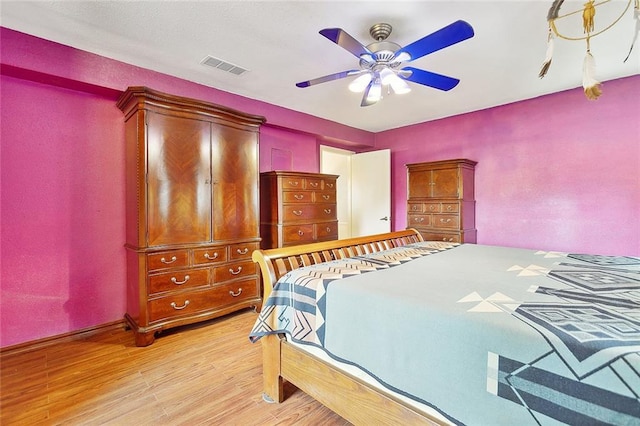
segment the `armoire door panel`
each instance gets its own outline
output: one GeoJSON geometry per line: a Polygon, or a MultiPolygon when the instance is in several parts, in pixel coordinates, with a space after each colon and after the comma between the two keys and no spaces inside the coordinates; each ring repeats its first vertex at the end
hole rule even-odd
{"type": "Polygon", "coordinates": [[[211,137],[210,123],[201,121],[163,115],[149,112],[147,120],[148,144],[147,162],[148,186],[148,245],[152,246],[209,241],[211,237],[211,163],[210,143],[211,137]]]}
{"type": "Polygon", "coordinates": [[[458,198],[458,184],[459,182],[457,169],[437,169],[432,171],[432,192],[431,197],[436,198],[458,198]]]}
{"type": "Polygon", "coordinates": [[[259,189],[258,184],[258,133],[230,127],[217,126],[214,124],[212,130],[212,165],[213,187],[213,239],[218,240],[249,238],[256,238],[259,234],[259,226],[257,214],[259,189]]]}

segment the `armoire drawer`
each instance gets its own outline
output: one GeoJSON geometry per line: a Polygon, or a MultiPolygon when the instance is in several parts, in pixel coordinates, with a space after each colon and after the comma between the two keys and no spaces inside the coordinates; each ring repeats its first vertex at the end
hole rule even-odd
{"type": "Polygon", "coordinates": [[[248,243],[242,243],[231,245],[229,247],[229,259],[231,260],[250,259],[253,251],[259,248],[259,243],[255,242],[250,242],[248,243]]]}
{"type": "Polygon", "coordinates": [[[256,265],[253,261],[246,261],[242,262],[230,263],[222,266],[214,267],[214,284],[251,276],[255,276],[257,272],[256,265]]]}
{"type": "Polygon", "coordinates": [[[433,215],[432,226],[436,228],[458,229],[460,224],[460,219],[458,215],[433,215]]]}
{"type": "Polygon", "coordinates": [[[422,230],[420,230],[421,235],[425,241],[441,241],[458,243],[462,242],[461,233],[439,233],[422,230]]]}
{"type": "Polygon", "coordinates": [[[163,292],[172,291],[209,285],[210,281],[210,269],[181,269],[173,271],[157,274],[149,276],[149,294],[154,294],[163,292]]]}
{"type": "Polygon", "coordinates": [[[430,226],[431,224],[431,215],[425,214],[410,214],[408,215],[408,219],[409,221],[408,226],[412,227],[425,226],[430,226]]]}
{"type": "Polygon", "coordinates": [[[147,267],[149,271],[171,268],[182,267],[188,266],[189,264],[188,250],[174,250],[162,252],[152,253],[147,255],[147,267]]]}
{"type": "Polygon", "coordinates": [[[227,284],[213,287],[204,291],[196,290],[189,292],[182,292],[151,300],[148,303],[150,320],[152,322],[169,319],[176,317],[185,316],[205,311],[213,311],[222,307],[232,305],[246,299],[257,297],[258,293],[257,286],[257,280],[254,278],[250,280],[238,281],[227,284]]]}
{"type": "Polygon", "coordinates": [[[194,249],[194,264],[199,265],[204,264],[208,264],[224,262],[227,260],[227,246],[217,246],[201,249],[194,249]]]}
{"type": "Polygon", "coordinates": [[[334,191],[318,191],[313,193],[313,198],[314,202],[323,203],[336,203],[336,192],[334,191]]]}

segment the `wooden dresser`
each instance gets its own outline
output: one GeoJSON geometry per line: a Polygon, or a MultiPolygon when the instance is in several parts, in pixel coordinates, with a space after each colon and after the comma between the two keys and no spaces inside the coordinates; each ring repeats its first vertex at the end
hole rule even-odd
{"type": "Polygon", "coordinates": [[[127,268],[127,311],[125,318],[135,333],[137,346],[146,346],[154,342],[156,331],[212,318],[246,307],[261,307],[259,274],[251,258],[252,251],[259,247],[258,188],[258,149],[259,129],[264,119],[205,102],[166,94],[143,87],[129,87],[116,103],[125,115],[126,149],[126,236],[127,268]]]}
{"type": "Polygon", "coordinates": [[[267,249],[321,241],[334,240],[338,238],[338,232],[336,195],[337,175],[301,172],[278,171],[260,173],[260,225],[262,240],[261,247],[267,249]]]}
{"type": "Polygon", "coordinates": [[[471,160],[463,159],[430,162],[411,164],[407,165],[408,198],[407,203],[407,226],[418,230],[425,240],[435,240],[453,242],[475,243],[477,232],[475,228],[474,169],[477,163],[471,160]]]}

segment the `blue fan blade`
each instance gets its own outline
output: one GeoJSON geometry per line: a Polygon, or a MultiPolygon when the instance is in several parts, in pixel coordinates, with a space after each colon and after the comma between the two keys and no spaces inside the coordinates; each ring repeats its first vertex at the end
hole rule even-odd
{"type": "Polygon", "coordinates": [[[440,90],[447,91],[455,87],[461,80],[423,70],[410,67],[406,67],[401,70],[404,71],[411,71],[411,75],[407,77],[403,77],[405,80],[435,88],[440,90]]]}
{"type": "Polygon", "coordinates": [[[415,60],[426,55],[465,40],[474,36],[474,31],[470,24],[461,20],[455,22],[402,48],[395,53],[396,58],[401,53],[405,52],[409,54],[412,60],[415,60]]]}
{"type": "Polygon", "coordinates": [[[302,88],[308,87],[312,85],[318,84],[343,78],[361,73],[361,70],[348,70],[350,71],[345,71],[317,78],[307,81],[296,83],[296,86],[302,88]]]}
{"type": "Polygon", "coordinates": [[[328,28],[320,31],[319,33],[328,39],[337,44],[354,55],[359,58],[362,54],[371,54],[371,52],[358,41],[343,30],[339,28],[328,28]]]}

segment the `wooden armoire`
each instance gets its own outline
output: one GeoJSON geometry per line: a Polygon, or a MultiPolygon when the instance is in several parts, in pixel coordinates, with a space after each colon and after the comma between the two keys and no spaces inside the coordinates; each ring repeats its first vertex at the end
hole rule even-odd
{"type": "Polygon", "coordinates": [[[126,150],[126,236],[127,270],[127,307],[126,320],[135,333],[137,346],[146,346],[154,342],[156,331],[213,318],[246,307],[261,308],[260,276],[251,258],[252,251],[259,247],[259,189],[258,150],[259,130],[265,119],[206,102],[167,94],[144,87],[130,87],[119,98],[117,105],[125,114],[126,150]]]}
{"type": "Polygon", "coordinates": [[[407,196],[407,226],[418,230],[425,240],[432,240],[463,243],[476,243],[477,233],[475,226],[475,211],[474,178],[476,162],[468,159],[457,159],[442,161],[407,164],[407,196]]]}

